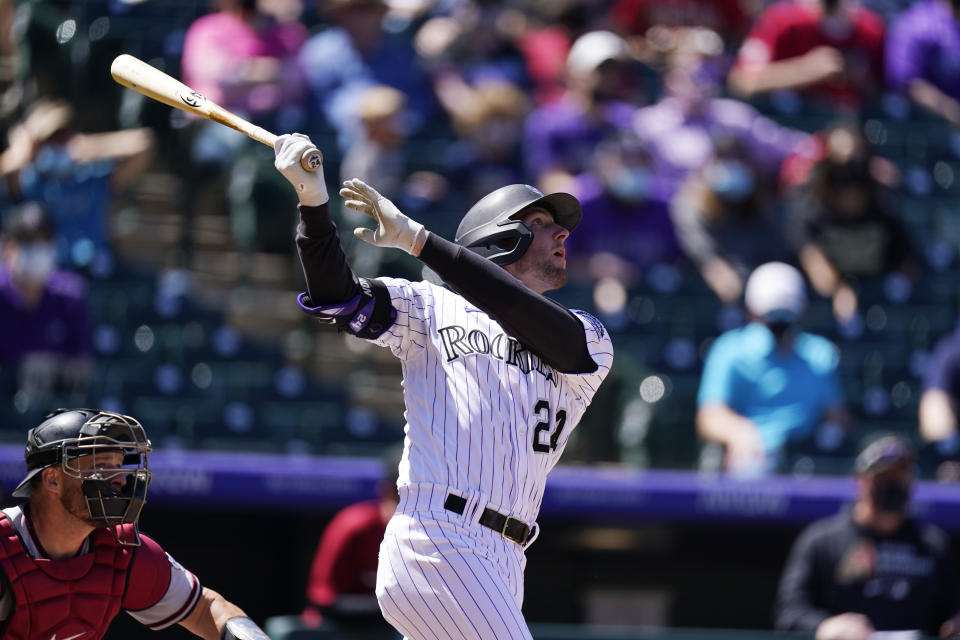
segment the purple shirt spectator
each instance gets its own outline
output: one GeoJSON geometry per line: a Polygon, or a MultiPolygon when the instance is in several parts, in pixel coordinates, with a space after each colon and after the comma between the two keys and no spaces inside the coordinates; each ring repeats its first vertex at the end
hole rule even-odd
{"type": "Polygon", "coordinates": [[[45,353],[74,358],[86,358],[90,356],[91,350],[88,313],[85,284],[80,276],[69,272],[55,271],[47,281],[41,298],[35,309],[28,309],[13,282],[10,272],[5,268],[0,268],[0,333],[4,338],[0,343],[0,367],[9,368],[16,367],[26,356],[37,353],[45,353]]]}
{"type": "Polygon", "coordinates": [[[653,105],[637,110],[634,124],[636,133],[647,145],[657,173],[670,179],[672,194],[690,173],[700,169],[714,156],[715,144],[724,137],[734,137],[753,165],[768,170],[771,176],[776,176],[781,163],[798,145],[809,137],[807,133],[783,127],[764,117],[752,107],[737,100],[718,98],[705,99],[696,109],[685,108],[683,101],[669,96],[653,105]]]}
{"type": "Polygon", "coordinates": [[[564,243],[572,260],[583,260],[598,252],[608,252],[643,269],[659,262],[669,262],[675,260],[680,254],[662,184],[653,179],[649,187],[649,193],[643,201],[629,204],[619,202],[610,195],[601,182],[592,174],[583,174],[578,180],[577,196],[581,202],[583,217],[575,233],[564,243]]]}
{"type": "Polygon", "coordinates": [[[535,181],[544,174],[553,170],[561,170],[575,176],[586,171],[595,148],[604,139],[615,137],[618,132],[629,131],[637,108],[629,103],[619,102],[610,102],[600,107],[602,116],[596,120],[590,119],[577,104],[567,98],[561,98],[530,113],[525,121],[524,146],[526,157],[526,169],[531,179],[535,181]]]}
{"type": "Polygon", "coordinates": [[[960,23],[948,3],[941,0],[926,0],[912,5],[897,17],[888,32],[885,54],[886,82],[890,88],[905,92],[914,78],[926,80],[954,99],[960,100],[960,23]]]}

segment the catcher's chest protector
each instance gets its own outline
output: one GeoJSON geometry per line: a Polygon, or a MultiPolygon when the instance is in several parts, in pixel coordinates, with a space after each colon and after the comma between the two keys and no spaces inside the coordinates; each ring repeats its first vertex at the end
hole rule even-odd
{"type": "Polygon", "coordinates": [[[8,518],[0,513],[0,562],[5,578],[4,590],[9,589],[15,600],[10,617],[0,628],[0,636],[5,640],[100,640],[120,610],[129,568],[135,549],[120,545],[106,528],[94,531],[92,552],[64,560],[35,559],[30,556],[8,518]]]}

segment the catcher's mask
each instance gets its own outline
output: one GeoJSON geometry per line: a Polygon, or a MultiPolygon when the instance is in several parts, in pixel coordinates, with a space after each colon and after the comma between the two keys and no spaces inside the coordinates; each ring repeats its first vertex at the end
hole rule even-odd
{"type": "Polygon", "coordinates": [[[514,218],[523,210],[536,205],[548,210],[558,224],[571,231],[578,225],[582,217],[579,201],[572,195],[560,192],[546,195],[530,185],[514,184],[496,189],[474,204],[461,221],[456,233],[455,242],[502,266],[515,262],[521,258],[532,242],[533,234],[524,223],[514,218]]]}
{"type": "Polygon", "coordinates": [[[66,475],[81,480],[81,488],[92,520],[97,526],[110,528],[121,544],[136,546],[141,542],[135,525],[132,540],[124,539],[113,526],[127,523],[136,524],[145,501],[146,491],[153,474],[148,468],[148,455],[151,445],[141,424],[132,417],[115,413],[86,409],[59,409],[47,416],[42,423],[28,432],[25,454],[27,475],[13,493],[14,497],[29,498],[33,478],[48,466],[59,465],[66,475]],[[115,488],[111,481],[122,476],[127,482],[120,488],[115,488]]]}

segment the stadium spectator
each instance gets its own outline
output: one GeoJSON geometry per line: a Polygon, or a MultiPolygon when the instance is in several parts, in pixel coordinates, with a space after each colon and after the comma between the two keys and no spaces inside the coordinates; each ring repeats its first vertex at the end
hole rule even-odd
{"type": "Polygon", "coordinates": [[[358,115],[362,128],[361,138],[346,153],[341,164],[341,182],[355,176],[366,181],[375,179],[383,186],[383,193],[388,197],[395,199],[399,196],[400,189],[407,172],[406,155],[402,146],[406,139],[403,125],[399,122],[406,100],[404,93],[385,85],[375,85],[364,90],[358,100],[358,115]]]}
{"type": "MultiPolygon", "coordinates": [[[[762,265],[751,274],[745,287],[745,307],[751,321],[743,327],[731,330],[719,336],[710,349],[704,365],[697,401],[696,427],[701,439],[724,446],[724,467],[730,472],[748,475],[769,473],[783,467],[786,447],[800,441],[814,439],[828,450],[838,447],[842,442],[848,418],[837,373],[838,356],[836,348],[826,338],[801,331],[798,324],[806,306],[805,284],[798,270],[784,263],[773,262],[762,265]]],[[[708,447],[704,463],[709,464],[712,447],[708,447]]]]}
{"type": "Polygon", "coordinates": [[[755,167],[760,167],[771,177],[776,175],[784,158],[809,137],[806,133],[783,127],[764,117],[753,107],[738,100],[719,97],[722,68],[722,43],[718,35],[705,29],[688,29],[677,33],[676,45],[671,53],[664,76],[664,96],[657,103],[640,109],[634,121],[635,131],[649,146],[657,172],[670,179],[673,193],[689,175],[702,169],[713,156],[717,143],[733,140],[740,145],[755,167]]]}
{"type": "Polygon", "coordinates": [[[574,277],[586,275],[595,280],[606,275],[629,281],[638,273],[656,263],[676,261],[680,253],[669,214],[666,184],[653,172],[650,156],[642,142],[627,131],[615,138],[601,142],[592,155],[589,170],[578,177],[577,188],[584,215],[576,236],[564,244],[574,277]]]}
{"type": "Polygon", "coordinates": [[[322,17],[330,21],[329,26],[308,39],[299,54],[299,62],[306,76],[311,96],[311,113],[322,116],[323,122],[315,124],[334,128],[340,148],[345,151],[358,139],[360,132],[357,105],[362,91],[371,85],[384,84],[404,92],[407,100],[403,119],[409,135],[415,134],[435,115],[437,105],[429,79],[413,48],[404,35],[388,33],[381,24],[389,6],[382,0],[332,0],[318,4],[322,17]]]}
{"type": "MultiPolygon", "coordinates": [[[[458,194],[464,203],[475,202],[500,185],[523,182],[524,176],[520,149],[524,119],[530,111],[529,101],[521,88],[515,84],[501,80],[491,79],[482,81],[469,88],[448,105],[457,139],[448,147],[444,161],[445,172],[459,188],[458,194]]],[[[441,101],[453,97],[441,94],[441,101]]]]}
{"type": "Polygon", "coordinates": [[[524,57],[516,43],[523,33],[525,18],[511,3],[491,2],[462,2],[453,5],[443,13],[427,20],[414,37],[415,49],[436,80],[443,81],[452,76],[469,85],[485,80],[498,80],[513,83],[526,88],[530,85],[524,57]]]}
{"type": "MultiPolygon", "coordinates": [[[[614,0],[610,9],[610,17],[619,32],[623,33],[635,48],[655,55],[671,37],[670,31],[687,27],[704,27],[720,35],[725,43],[740,42],[750,24],[747,3],[741,0],[614,0]]],[[[646,60],[649,55],[641,54],[646,60]]]]}
{"type": "Polygon", "coordinates": [[[597,143],[630,129],[637,106],[642,100],[634,75],[629,72],[631,59],[627,44],[623,39],[609,31],[592,31],[579,37],[570,49],[566,62],[566,90],[562,97],[532,111],[526,119],[523,139],[526,158],[526,170],[531,182],[545,192],[575,190],[574,178],[588,169],[588,162],[597,143]]]}
{"type": "Polygon", "coordinates": [[[781,197],[790,198],[807,182],[814,167],[828,156],[847,157],[853,155],[864,155],[868,157],[868,168],[871,175],[879,185],[892,189],[898,189],[902,185],[903,176],[898,166],[891,160],[885,157],[871,152],[871,146],[857,122],[845,117],[841,117],[813,133],[786,158],[780,167],[779,188],[781,197]]]}
{"type": "MultiPolygon", "coordinates": [[[[184,82],[206,97],[270,131],[296,130],[306,122],[306,84],[297,56],[308,34],[299,18],[302,11],[300,0],[279,2],[275,0],[212,0],[213,12],[199,17],[190,24],[184,37],[181,65],[184,82]]],[[[232,232],[237,246],[245,251],[262,250],[288,251],[289,239],[270,232],[277,226],[271,224],[275,203],[288,194],[270,190],[273,173],[266,163],[269,159],[255,141],[215,122],[195,118],[190,144],[188,209],[210,214],[210,202],[230,215],[232,232]]]]}
{"type": "Polygon", "coordinates": [[[885,49],[885,68],[887,85],[892,89],[906,93],[912,100],[939,115],[954,125],[960,125],[960,33],[960,0],[926,0],[912,4],[901,13],[890,26],[885,49]]]}
{"type": "Polygon", "coordinates": [[[91,341],[85,283],[78,274],[56,269],[56,253],[53,228],[42,207],[36,203],[27,203],[18,207],[7,222],[2,241],[3,264],[0,268],[0,330],[6,338],[0,344],[0,367],[6,387],[3,391],[9,401],[19,389],[25,393],[23,400],[33,404],[52,393],[73,393],[85,390],[92,370],[91,341]]]}
{"type": "Polygon", "coordinates": [[[861,304],[857,290],[860,284],[874,282],[887,277],[899,283],[904,296],[908,296],[917,269],[908,231],[885,207],[881,183],[874,177],[870,151],[856,125],[840,125],[828,131],[826,156],[813,166],[806,183],[787,206],[788,240],[813,287],[821,295],[832,299],[834,315],[842,324],[853,318],[861,304]]]}
{"type": "Polygon", "coordinates": [[[813,632],[817,640],[867,640],[876,631],[919,632],[926,636],[954,637],[960,627],[957,572],[946,533],[933,525],[920,522],[910,515],[910,499],[914,478],[914,453],[910,443],[898,436],[884,436],[865,447],[855,461],[856,497],[853,507],[807,526],[797,539],[782,574],[775,606],[775,622],[778,629],[813,632]]]}
{"type": "MultiPolygon", "coordinates": [[[[414,158],[405,145],[407,138],[406,128],[402,122],[406,96],[398,90],[386,85],[374,85],[363,90],[358,99],[358,117],[362,125],[361,138],[346,152],[340,167],[341,180],[354,177],[383,181],[384,192],[411,211],[422,210],[426,204],[434,203],[446,194],[447,172],[443,175],[427,169],[415,170],[423,165],[414,158]]],[[[345,249],[355,265],[365,273],[379,272],[385,268],[392,272],[413,275],[420,272],[420,265],[405,255],[394,256],[377,250],[349,235],[343,239],[345,249]]],[[[337,214],[352,225],[361,221],[363,215],[345,208],[337,214]]],[[[430,168],[442,164],[436,159],[431,159],[430,168]]]]}
{"type": "MultiPolygon", "coordinates": [[[[301,10],[299,1],[282,3],[297,10],[278,14],[266,12],[278,2],[243,0],[211,0],[215,11],[200,17],[191,23],[185,34],[181,62],[183,82],[214,102],[271,130],[290,130],[302,125],[304,116],[305,81],[295,58],[307,37],[307,29],[299,20],[301,10]]],[[[215,123],[209,123],[204,132],[205,137],[228,131],[210,145],[233,147],[246,139],[215,123]]],[[[220,161],[228,164],[233,154],[228,152],[220,161]]]]}
{"type": "Polygon", "coordinates": [[[98,259],[111,256],[108,222],[109,209],[113,196],[125,188],[148,167],[153,158],[154,140],[152,132],[147,128],[88,134],[75,131],[72,125],[75,110],[64,101],[42,98],[29,105],[22,121],[11,127],[8,146],[0,156],[0,167],[6,186],[5,200],[9,203],[35,201],[43,204],[56,228],[57,257],[63,265],[88,268],[98,259]]]}
{"type": "Polygon", "coordinates": [[[324,530],[312,562],[306,592],[307,605],[300,617],[304,625],[311,628],[382,629],[386,637],[393,633],[383,618],[376,600],[375,589],[379,549],[388,522],[393,515],[399,501],[397,485],[398,469],[402,453],[402,443],[389,448],[381,458],[383,477],[377,484],[378,498],[348,506],[337,513],[324,530]]]}
{"type": "Polygon", "coordinates": [[[849,0],[785,0],[770,5],[760,14],[743,44],[728,79],[731,89],[747,97],[778,90],[800,90],[808,97],[820,100],[836,108],[851,111],[858,109],[864,100],[876,95],[883,82],[883,47],[885,24],[879,15],[849,0]]]}
{"type": "Polygon", "coordinates": [[[700,171],[689,177],[671,203],[670,212],[680,245],[699,271],[705,282],[724,304],[734,304],[739,302],[747,276],[762,263],[785,260],[786,254],[778,206],[772,201],[769,180],[753,166],[738,145],[732,144],[729,149],[719,149],[716,156],[700,171]]]}
{"type": "Polygon", "coordinates": [[[549,2],[536,3],[528,6],[525,15],[525,29],[519,37],[517,44],[524,56],[528,75],[533,85],[533,96],[535,104],[542,105],[561,97],[564,91],[565,62],[573,42],[580,36],[589,31],[596,5],[589,0],[553,0],[549,2]]]}

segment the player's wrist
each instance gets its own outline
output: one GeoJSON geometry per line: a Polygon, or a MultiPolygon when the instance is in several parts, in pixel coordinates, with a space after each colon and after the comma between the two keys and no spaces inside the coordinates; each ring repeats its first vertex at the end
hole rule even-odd
{"type": "Polygon", "coordinates": [[[301,205],[315,207],[329,202],[329,196],[323,175],[322,167],[313,175],[309,176],[310,182],[302,181],[294,185],[297,192],[298,199],[301,205]]]}
{"type": "Polygon", "coordinates": [[[415,232],[409,253],[415,257],[419,257],[420,254],[430,234],[430,232],[421,224],[415,232]]]}

